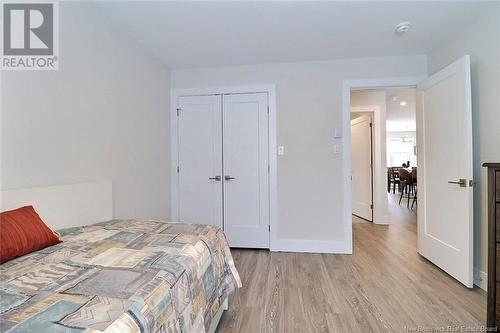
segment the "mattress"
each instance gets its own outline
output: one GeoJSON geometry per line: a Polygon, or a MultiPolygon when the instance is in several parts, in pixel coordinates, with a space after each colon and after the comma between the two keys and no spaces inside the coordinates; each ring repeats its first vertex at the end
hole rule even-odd
{"type": "Polygon", "coordinates": [[[242,285],[222,229],[210,226],[167,222],[152,220],[113,220],[92,225],[61,230],[61,243],[13,260],[1,265],[0,276],[0,326],[2,332],[70,333],[75,332],[115,332],[119,333],[146,332],[206,332],[225,298],[242,285]]]}

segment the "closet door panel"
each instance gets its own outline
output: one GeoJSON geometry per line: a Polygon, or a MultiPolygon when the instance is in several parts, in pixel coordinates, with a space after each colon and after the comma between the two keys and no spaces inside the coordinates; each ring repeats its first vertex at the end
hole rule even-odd
{"type": "Polygon", "coordinates": [[[224,217],[224,229],[231,246],[236,247],[269,248],[269,193],[268,148],[268,100],[267,93],[254,93],[250,94],[223,95],[223,133],[224,217]]]}
{"type": "Polygon", "coordinates": [[[220,94],[210,96],[193,96],[179,97],[178,102],[179,114],[177,118],[178,124],[178,156],[179,166],[178,189],[178,212],[179,220],[183,222],[205,224],[222,227],[222,180],[213,179],[222,176],[222,98],[220,94]]]}

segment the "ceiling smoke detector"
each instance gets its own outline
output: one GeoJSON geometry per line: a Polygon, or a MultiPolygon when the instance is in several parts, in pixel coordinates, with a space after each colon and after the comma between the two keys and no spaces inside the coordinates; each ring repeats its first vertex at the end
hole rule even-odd
{"type": "Polygon", "coordinates": [[[405,33],[409,31],[411,26],[410,22],[401,22],[396,26],[395,31],[398,33],[405,33]]]}

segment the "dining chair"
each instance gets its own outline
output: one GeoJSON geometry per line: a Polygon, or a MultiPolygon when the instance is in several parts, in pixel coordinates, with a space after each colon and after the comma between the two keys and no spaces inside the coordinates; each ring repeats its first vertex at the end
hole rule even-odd
{"type": "Polygon", "coordinates": [[[411,209],[413,209],[413,207],[417,201],[417,167],[412,167],[412,169],[411,173],[413,185],[414,193],[411,209]]]}
{"type": "Polygon", "coordinates": [[[394,194],[396,190],[396,186],[398,187],[398,191],[401,191],[401,183],[400,179],[399,172],[400,167],[390,167],[391,171],[391,182],[393,186],[393,192],[394,194]]]}
{"type": "Polygon", "coordinates": [[[390,167],[387,167],[387,190],[389,194],[390,192],[392,180],[392,171],[390,167]]]}
{"type": "Polygon", "coordinates": [[[403,197],[404,197],[408,198],[407,207],[409,208],[410,199],[413,199],[412,195],[414,192],[414,186],[412,174],[407,170],[404,168],[400,168],[399,170],[399,174],[401,185],[401,195],[399,200],[399,204],[401,204],[401,201],[403,197]],[[404,195],[406,191],[406,196],[404,196],[404,195]]]}
{"type": "Polygon", "coordinates": [[[414,203],[417,203],[417,189],[415,189],[414,195],[411,207],[412,210],[414,208],[412,207],[416,204],[414,203]]]}

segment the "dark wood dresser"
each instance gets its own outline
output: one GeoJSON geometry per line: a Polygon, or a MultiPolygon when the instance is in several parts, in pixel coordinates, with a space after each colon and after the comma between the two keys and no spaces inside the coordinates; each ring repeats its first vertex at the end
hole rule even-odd
{"type": "Polygon", "coordinates": [[[488,271],[487,302],[487,327],[500,327],[500,163],[484,163],[483,166],[488,168],[488,271]]]}

